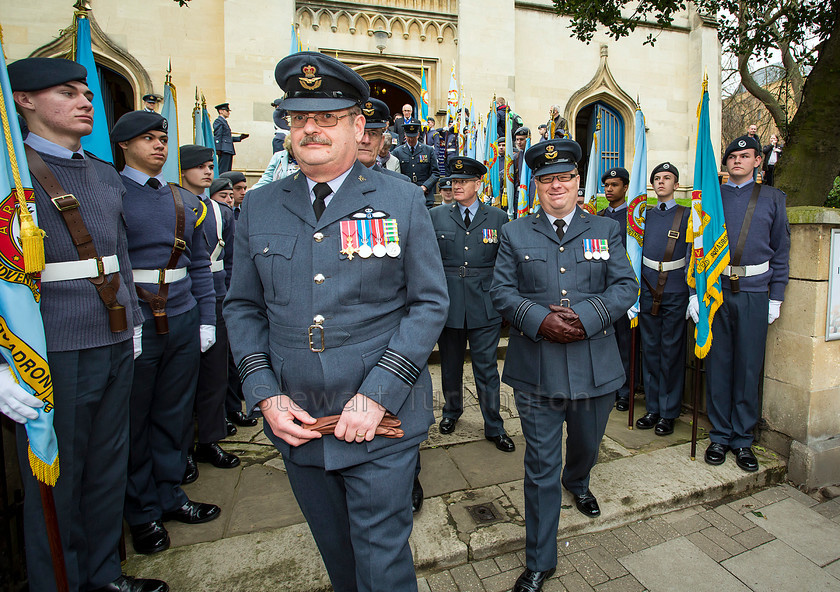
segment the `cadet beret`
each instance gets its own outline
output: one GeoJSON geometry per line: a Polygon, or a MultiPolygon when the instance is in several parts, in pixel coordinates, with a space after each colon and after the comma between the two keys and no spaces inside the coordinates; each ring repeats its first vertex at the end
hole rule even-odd
{"type": "Polygon", "coordinates": [[[348,66],[336,59],[318,52],[307,51],[292,54],[282,59],[275,68],[275,77],[277,84],[287,93],[279,106],[291,111],[325,111],[345,109],[368,100],[370,91],[368,83],[358,74],[348,66]]]}
{"type": "Polygon", "coordinates": [[[220,177],[213,180],[209,188],[209,195],[211,196],[218,192],[222,190],[233,190],[231,179],[224,177],[220,177]]]}
{"type": "Polygon", "coordinates": [[[449,177],[440,177],[438,183],[438,189],[452,189],[452,185],[451,178],[449,177]]]}
{"type": "Polygon", "coordinates": [[[761,148],[755,138],[748,136],[742,136],[737,138],[727,146],[722,159],[722,164],[725,164],[730,153],[752,148],[760,154],[761,148]]]}
{"type": "Polygon", "coordinates": [[[374,98],[370,98],[361,105],[362,111],[366,119],[365,129],[377,129],[387,127],[390,116],[390,108],[382,101],[374,98]]]}
{"type": "Polygon", "coordinates": [[[37,91],[73,81],[86,82],[87,71],[84,66],[71,60],[60,58],[43,58],[35,57],[18,60],[8,65],[8,72],[10,84],[12,91],[37,91]]]}
{"type": "Polygon", "coordinates": [[[532,169],[534,176],[539,176],[574,171],[582,155],[581,145],[572,140],[558,138],[542,141],[532,146],[525,153],[525,160],[528,166],[532,169]]]}
{"type": "Polygon", "coordinates": [[[519,128],[515,131],[514,136],[529,136],[531,132],[529,128],[524,126],[519,128]]]}
{"type": "Polygon", "coordinates": [[[110,134],[111,142],[122,142],[130,140],[144,133],[152,130],[161,131],[166,133],[168,129],[168,121],[162,116],[156,112],[142,111],[132,111],[124,114],[115,124],[110,134]]]}
{"type": "Polygon", "coordinates": [[[158,95],[154,94],[147,94],[142,97],[143,102],[150,102],[157,103],[162,101],[162,97],[158,95]]]}
{"type": "Polygon", "coordinates": [[[488,172],[485,165],[479,161],[468,157],[459,156],[448,160],[446,167],[449,179],[469,179],[481,177],[488,172]]]}
{"type": "Polygon", "coordinates": [[[230,104],[227,102],[216,105],[214,108],[218,111],[219,110],[230,110],[230,104]]]}
{"type": "Polygon", "coordinates": [[[219,175],[219,178],[225,178],[229,179],[233,186],[241,182],[247,182],[245,175],[240,171],[229,171],[219,175]]]}
{"type": "Polygon", "coordinates": [[[418,121],[404,124],[403,129],[407,137],[415,137],[419,135],[421,127],[421,125],[418,121]]]}
{"type": "Polygon", "coordinates": [[[623,179],[625,183],[629,183],[629,173],[625,168],[621,167],[614,167],[604,172],[601,178],[601,183],[604,183],[607,179],[612,178],[616,178],[623,179]]]}
{"type": "Polygon", "coordinates": [[[650,178],[650,183],[653,184],[654,180],[654,176],[658,173],[663,172],[667,172],[671,173],[676,177],[676,181],[679,181],[679,172],[677,168],[672,164],[668,162],[664,162],[656,166],[651,173],[650,178]]]}
{"type": "Polygon", "coordinates": [[[179,150],[180,160],[180,167],[182,171],[187,169],[194,168],[206,162],[213,160],[213,149],[193,144],[182,145],[179,150]]]}

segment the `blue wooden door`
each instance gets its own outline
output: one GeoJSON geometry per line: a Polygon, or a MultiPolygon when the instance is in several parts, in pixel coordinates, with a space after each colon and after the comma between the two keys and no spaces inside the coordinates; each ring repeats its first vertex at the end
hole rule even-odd
{"type": "Polygon", "coordinates": [[[599,193],[603,193],[604,188],[600,181],[603,173],[611,168],[624,165],[624,123],[622,117],[612,108],[602,102],[598,101],[592,105],[593,111],[589,121],[589,133],[587,137],[591,138],[599,120],[601,127],[599,137],[599,144],[600,160],[598,165],[599,193]]]}

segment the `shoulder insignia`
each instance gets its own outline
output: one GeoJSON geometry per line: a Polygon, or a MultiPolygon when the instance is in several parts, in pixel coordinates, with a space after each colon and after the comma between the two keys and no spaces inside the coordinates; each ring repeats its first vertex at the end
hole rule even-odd
{"type": "Polygon", "coordinates": [[[359,175],[358,178],[360,182],[362,182],[366,181],[366,179],[363,175],[359,175]]]}
{"type": "Polygon", "coordinates": [[[200,201],[201,211],[200,215],[196,209],[192,210],[197,214],[197,220],[194,227],[198,227],[203,221],[206,216],[207,211],[207,207],[202,200],[200,201]]]}
{"type": "Polygon", "coordinates": [[[296,172],[294,176],[294,180],[297,180],[299,178],[300,172],[296,172]]]}

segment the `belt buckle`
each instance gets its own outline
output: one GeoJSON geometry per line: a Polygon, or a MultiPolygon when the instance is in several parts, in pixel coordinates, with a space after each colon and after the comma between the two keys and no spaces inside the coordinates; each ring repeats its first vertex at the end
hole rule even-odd
{"type": "Polygon", "coordinates": [[[68,210],[75,209],[79,208],[80,204],[73,194],[63,194],[65,195],[57,196],[50,199],[59,212],[63,212],[68,210]],[[64,200],[68,203],[60,204],[59,202],[65,201],[64,200]]]}
{"type": "Polygon", "coordinates": [[[163,269],[158,269],[158,284],[164,284],[166,279],[166,270],[165,268],[163,269]]]}
{"type": "Polygon", "coordinates": [[[679,231],[669,230],[668,233],[668,238],[673,239],[675,240],[679,238],[679,231]]]}
{"type": "Polygon", "coordinates": [[[309,348],[312,352],[319,353],[325,351],[325,332],[323,326],[320,324],[313,324],[308,327],[309,348]],[[316,350],[316,344],[313,339],[315,337],[313,334],[313,329],[317,329],[320,330],[320,348],[316,350]]]}
{"type": "Polygon", "coordinates": [[[663,268],[664,262],[660,261],[659,263],[658,261],[658,270],[659,272],[663,272],[664,270],[663,268]]]}
{"type": "Polygon", "coordinates": [[[186,247],[186,243],[184,239],[176,238],[174,244],[174,248],[183,251],[185,251],[186,247]]]}
{"type": "Polygon", "coordinates": [[[466,270],[465,266],[460,266],[459,269],[459,276],[460,278],[464,278],[467,277],[466,274],[466,270]]]}
{"type": "Polygon", "coordinates": [[[561,298],[560,301],[560,306],[564,306],[568,308],[570,308],[571,307],[570,300],[569,298],[561,298]]]}
{"type": "Polygon", "coordinates": [[[95,260],[97,268],[98,276],[105,276],[104,263],[101,257],[96,257],[95,260]]]}

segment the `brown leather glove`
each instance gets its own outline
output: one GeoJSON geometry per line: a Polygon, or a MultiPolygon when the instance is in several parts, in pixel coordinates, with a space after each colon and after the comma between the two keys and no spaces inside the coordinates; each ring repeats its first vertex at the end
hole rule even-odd
{"type": "Polygon", "coordinates": [[[568,317],[568,313],[562,313],[558,311],[553,311],[545,317],[540,326],[538,333],[550,342],[555,343],[569,343],[585,339],[586,335],[576,314],[572,312],[574,319],[567,320],[564,316],[568,317]]]}
{"type": "Polygon", "coordinates": [[[549,307],[551,311],[559,314],[564,321],[573,327],[583,332],[583,338],[586,338],[586,332],[576,312],[572,308],[556,305],[550,305],[549,307]]]}
{"type": "MultiPolygon", "coordinates": [[[[404,436],[404,432],[400,427],[402,422],[397,417],[387,412],[376,429],[376,436],[383,436],[389,438],[400,438],[404,436]]],[[[303,426],[307,429],[316,431],[324,435],[332,435],[341,415],[331,415],[318,418],[314,424],[303,426]]]]}

